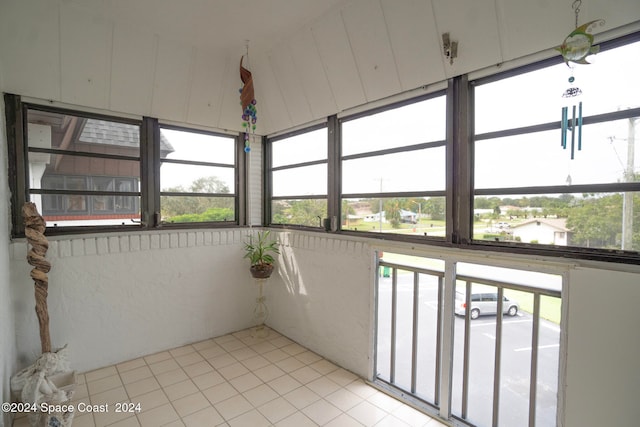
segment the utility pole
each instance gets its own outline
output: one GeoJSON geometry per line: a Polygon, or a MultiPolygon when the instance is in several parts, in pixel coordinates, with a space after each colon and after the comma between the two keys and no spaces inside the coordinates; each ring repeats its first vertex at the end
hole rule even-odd
{"type": "MultiPolygon", "coordinates": [[[[622,250],[633,250],[633,192],[626,191],[623,196],[622,229],[622,250]]],[[[635,142],[635,125],[638,118],[632,118],[629,118],[627,144],[627,163],[625,173],[625,182],[633,182],[635,177],[634,170],[635,142]]]]}

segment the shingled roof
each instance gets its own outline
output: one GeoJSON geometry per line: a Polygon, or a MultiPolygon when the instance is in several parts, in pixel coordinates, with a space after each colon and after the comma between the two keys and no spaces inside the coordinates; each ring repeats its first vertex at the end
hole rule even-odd
{"type": "MultiPolygon", "coordinates": [[[[87,119],[79,138],[79,142],[94,144],[104,144],[134,148],[139,147],[140,136],[139,127],[135,125],[95,119],[87,119]]],[[[175,150],[165,136],[161,132],[160,149],[162,159],[175,150]]]]}

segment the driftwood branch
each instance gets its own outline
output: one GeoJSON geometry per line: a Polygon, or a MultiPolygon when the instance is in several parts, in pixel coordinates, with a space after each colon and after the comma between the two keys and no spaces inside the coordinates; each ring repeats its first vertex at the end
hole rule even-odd
{"type": "Polygon", "coordinates": [[[39,324],[42,353],[47,353],[51,352],[51,342],[49,328],[49,317],[47,304],[48,288],[48,280],[47,273],[51,270],[51,265],[45,258],[49,246],[47,238],[44,235],[46,224],[42,216],[38,213],[36,205],[31,202],[26,202],[23,206],[22,210],[25,226],[25,233],[27,240],[31,247],[27,255],[27,260],[30,265],[34,266],[30,274],[34,281],[36,305],[35,310],[38,318],[39,324]]]}

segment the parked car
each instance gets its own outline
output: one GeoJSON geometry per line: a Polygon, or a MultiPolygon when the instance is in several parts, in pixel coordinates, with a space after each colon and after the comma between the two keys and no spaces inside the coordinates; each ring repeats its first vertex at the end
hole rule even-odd
{"type": "MultiPolygon", "coordinates": [[[[493,315],[497,314],[498,296],[497,292],[480,292],[471,294],[471,310],[470,315],[471,319],[476,319],[481,315],[493,315]]],[[[503,313],[512,316],[516,316],[519,310],[519,303],[504,296],[503,297],[503,313]]],[[[455,314],[464,316],[466,313],[466,294],[462,292],[456,292],[455,310],[455,314]]]]}

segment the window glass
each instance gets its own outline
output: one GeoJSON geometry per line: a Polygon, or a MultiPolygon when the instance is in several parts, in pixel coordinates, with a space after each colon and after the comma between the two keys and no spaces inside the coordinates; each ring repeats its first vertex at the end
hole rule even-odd
{"type": "Polygon", "coordinates": [[[216,135],[192,131],[161,128],[160,155],[161,218],[164,223],[229,222],[237,221],[235,211],[236,183],[235,150],[235,137],[216,135]]]}
{"type": "Polygon", "coordinates": [[[66,113],[27,109],[27,156],[29,183],[29,200],[35,203],[48,225],[57,227],[111,225],[134,225],[140,223],[140,125],[83,117],[66,113]]]}
{"type": "Polygon", "coordinates": [[[272,166],[276,167],[312,161],[323,160],[327,160],[327,132],[326,128],[321,128],[316,130],[300,134],[287,138],[272,141],[272,153],[273,157],[272,166]]]}
{"type": "Polygon", "coordinates": [[[639,106],[640,92],[640,85],[623,84],[633,80],[633,76],[640,64],[640,41],[617,48],[604,51],[588,57],[589,65],[576,65],[571,69],[563,63],[542,69],[521,74],[484,85],[479,85],[475,90],[475,111],[474,124],[476,134],[546,123],[560,120],[563,101],[562,95],[568,87],[578,87],[582,92],[579,98],[583,101],[584,115],[589,116],[639,106]],[[572,84],[567,81],[572,76],[576,79],[572,84]]]}
{"type": "Polygon", "coordinates": [[[640,87],[625,85],[624,90],[616,87],[620,82],[631,81],[640,65],[640,41],[607,50],[587,58],[591,64],[567,67],[564,63],[495,81],[473,82],[476,138],[474,142],[474,216],[473,239],[499,242],[536,244],[638,252],[640,248],[640,217],[638,213],[640,172],[640,150],[635,148],[640,136],[640,118],[639,111],[640,87]],[[562,97],[568,88],[579,88],[583,93],[576,97],[562,97]],[[492,135],[481,135],[491,130],[492,135]]]}
{"type": "Polygon", "coordinates": [[[342,122],[342,155],[349,155],[386,149],[444,140],[446,133],[446,99],[444,95],[424,100],[356,119],[342,122]]]}
{"type": "Polygon", "coordinates": [[[275,224],[287,224],[311,227],[323,227],[322,219],[327,218],[328,152],[328,131],[326,126],[306,131],[287,137],[267,141],[271,152],[271,214],[270,223],[275,224]]]}
{"type": "Polygon", "coordinates": [[[446,147],[444,140],[446,132],[446,103],[444,95],[400,106],[368,116],[345,120],[341,123],[342,129],[341,193],[342,228],[354,231],[388,233],[445,238],[446,147]]]}

